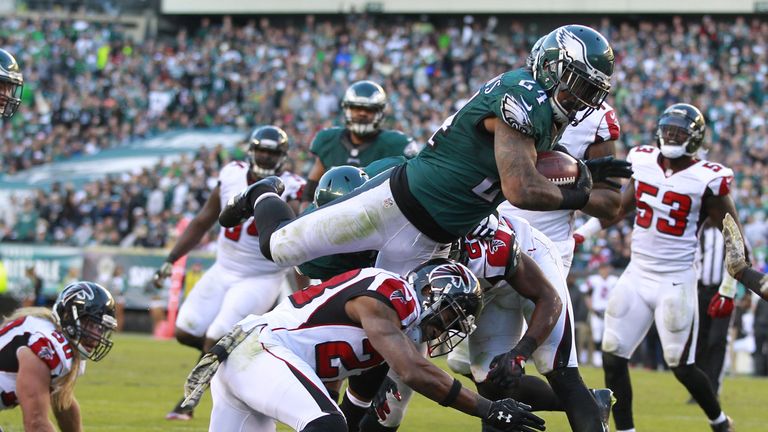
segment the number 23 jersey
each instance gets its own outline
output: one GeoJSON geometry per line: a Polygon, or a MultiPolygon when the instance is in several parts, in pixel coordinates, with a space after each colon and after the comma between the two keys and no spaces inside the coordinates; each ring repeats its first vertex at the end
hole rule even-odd
{"type": "Polygon", "coordinates": [[[680,171],[668,175],[660,163],[660,150],[654,146],[640,146],[632,149],[626,159],[632,164],[636,204],[637,208],[632,236],[632,251],[631,260],[646,270],[656,272],[668,272],[689,269],[693,265],[698,243],[698,229],[707,216],[703,211],[703,198],[708,195],[721,196],[729,194],[733,174],[732,170],[720,164],[699,159],[692,165],[680,171]]]}
{"type": "Polygon", "coordinates": [[[321,380],[332,381],[359,374],[384,362],[383,357],[372,347],[361,324],[353,321],[346,313],[345,306],[348,301],[361,296],[369,296],[382,302],[396,312],[402,328],[410,337],[415,338],[410,329],[421,314],[421,308],[413,288],[397,274],[375,268],[365,268],[347,272],[320,283],[294,293],[270,312],[260,317],[252,316],[239,323],[244,329],[256,325],[265,324],[259,335],[259,340],[268,350],[270,345],[280,345],[290,350],[314,369],[321,380]]]}

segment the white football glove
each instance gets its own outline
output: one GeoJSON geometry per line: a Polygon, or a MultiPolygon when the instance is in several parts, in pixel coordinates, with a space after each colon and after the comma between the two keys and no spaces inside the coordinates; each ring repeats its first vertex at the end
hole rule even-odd
{"type": "Polygon", "coordinates": [[[481,220],[481,221],[473,230],[470,234],[473,238],[481,240],[489,240],[493,238],[498,228],[499,220],[496,214],[493,213],[481,220]]]}

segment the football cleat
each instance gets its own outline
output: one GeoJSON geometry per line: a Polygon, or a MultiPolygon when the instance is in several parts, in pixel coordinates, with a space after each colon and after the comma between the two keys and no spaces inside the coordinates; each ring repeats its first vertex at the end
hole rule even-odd
{"type": "Polygon", "coordinates": [[[245,189],[231,198],[222,210],[219,216],[219,224],[226,228],[231,228],[239,225],[253,215],[253,208],[258,197],[266,193],[274,193],[281,196],[284,191],[285,187],[281,179],[276,176],[270,176],[250,185],[245,189]]]}
{"type": "Polygon", "coordinates": [[[710,425],[714,432],[734,432],[735,430],[733,421],[730,417],[726,417],[726,419],[719,423],[710,425]]]}
{"type": "Polygon", "coordinates": [[[612,406],[616,401],[612,391],[606,387],[601,389],[589,389],[595,399],[599,408],[600,418],[605,431],[609,431],[609,420],[612,406]]]}

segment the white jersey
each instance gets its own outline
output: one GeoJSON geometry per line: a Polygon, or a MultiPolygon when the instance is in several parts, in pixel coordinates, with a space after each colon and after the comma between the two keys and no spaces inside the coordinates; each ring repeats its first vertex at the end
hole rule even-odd
{"type": "Polygon", "coordinates": [[[609,296],[619,278],[611,273],[607,278],[603,278],[600,274],[589,275],[582,287],[582,292],[590,294],[591,301],[593,310],[599,313],[604,312],[607,308],[609,296]]]}
{"type": "Polygon", "coordinates": [[[406,333],[415,338],[415,333],[408,327],[416,322],[421,313],[421,308],[416,294],[411,286],[398,274],[375,268],[365,268],[344,273],[321,283],[293,293],[273,310],[261,316],[252,315],[239,323],[246,330],[258,326],[264,326],[262,330],[256,329],[249,338],[257,337],[266,350],[275,345],[286,348],[310,366],[322,381],[333,381],[356,375],[383,363],[384,359],[371,345],[361,324],[351,321],[345,310],[346,302],[358,296],[371,296],[392,307],[397,314],[406,333]]]}
{"type": "MultiPolygon", "coordinates": [[[[281,271],[280,267],[264,257],[260,250],[257,228],[252,216],[242,224],[232,228],[221,228],[220,234],[218,238],[216,262],[228,271],[244,276],[276,272],[281,271]]],[[[246,162],[234,161],[226,165],[221,171],[219,177],[221,208],[223,208],[231,197],[245,189],[248,185],[247,179],[249,166],[246,162]]],[[[286,187],[281,199],[288,201],[300,199],[304,186],[306,182],[300,177],[288,172],[283,172],[280,177],[286,187]]]]}
{"type": "MultiPolygon", "coordinates": [[[[618,140],[620,133],[620,127],[614,109],[605,102],[602,107],[594,112],[576,126],[568,126],[564,132],[558,143],[566,148],[570,155],[579,159],[584,159],[589,146],[595,143],[618,140]]],[[[507,215],[521,217],[529,221],[533,226],[555,242],[570,240],[573,232],[574,216],[574,210],[531,211],[517,208],[505,200],[499,207],[499,211],[507,215]]]]}
{"type": "MultiPolygon", "coordinates": [[[[0,329],[0,409],[11,408],[19,404],[15,392],[19,365],[16,355],[19,348],[26,346],[43,361],[50,371],[53,389],[55,388],[70,371],[73,365],[74,352],[70,344],[52,322],[44,318],[29,316],[14,320],[8,323],[0,329]]],[[[80,362],[83,367],[86,362],[80,362]]]]}
{"type": "Polygon", "coordinates": [[[660,151],[656,146],[638,146],[630,151],[627,160],[632,163],[637,208],[632,236],[631,258],[641,269],[654,272],[668,272],[689,269],[693,267],[698,244],[698,228],[706,216],[702,212],[703,197],[707,191],[716,196],[728,195],[733,175],[732,170],[720,164],[703,160],[699,160],[689,167],[674,174],[666,174],[659,161],[660,151]]]}

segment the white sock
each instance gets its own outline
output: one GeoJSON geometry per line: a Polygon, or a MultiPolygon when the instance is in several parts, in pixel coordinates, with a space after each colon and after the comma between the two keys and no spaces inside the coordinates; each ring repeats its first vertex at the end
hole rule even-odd
{"type": "Polygon", "coordinates": [[[635,428],[631,428],[633,429],[622,430],[618,430],[615,432],[636,432],[635,428]]]}
{"type": "Polygon", "coordinates": [[[371,406],[371,402],[370,401],[366,402],[361,400],[356,397],[347,389],[346,392],[347,397],[352,404],[358,407],[365,408],[367,408],[371,406]]]}
{"type": "Polygon", "coordinates": [[[268,197],[275,197],[280,198],[280,196],[273,192],[268,192],[264,193],[258,197],[257,198],[254,203],[254,209],[259,202],[268,197]]]}
{"type": "Polygon", "coordinates": [[[724,422],[727,418],[725,414],[721,411],[719,415],[716,419],[712,420],[710,420],[710,424],[714,425],[717,424],[724,422]]]}

